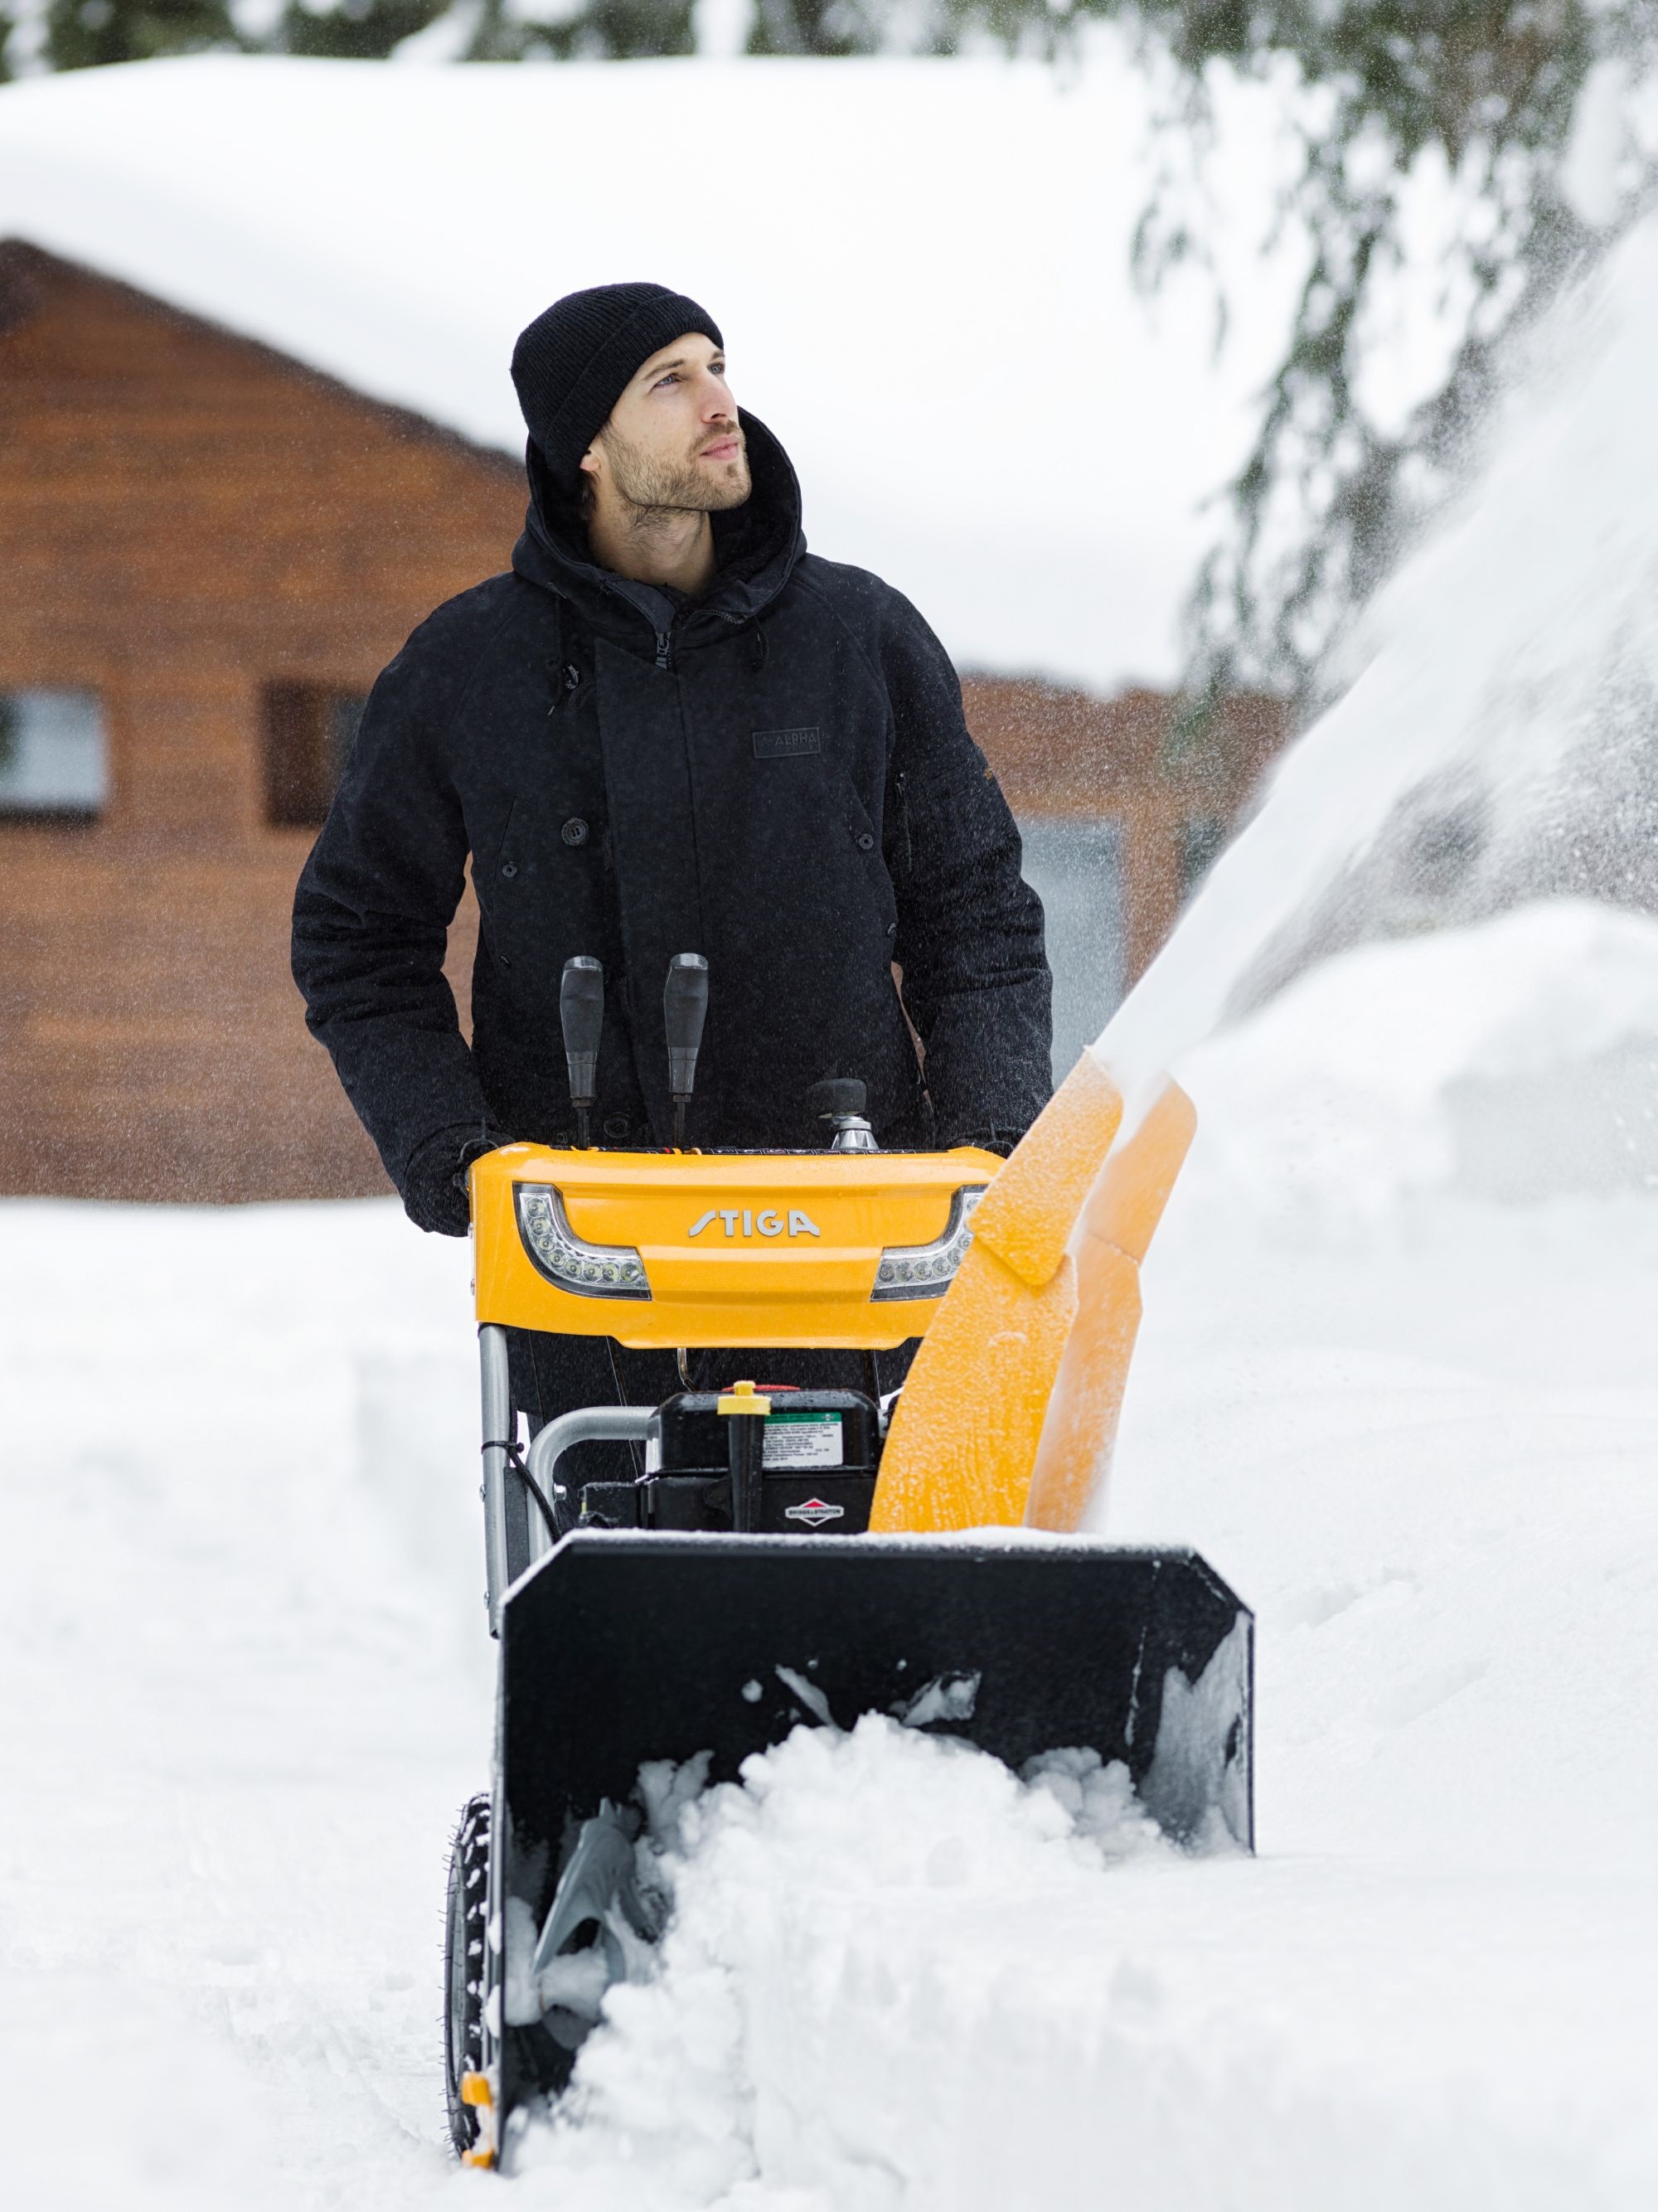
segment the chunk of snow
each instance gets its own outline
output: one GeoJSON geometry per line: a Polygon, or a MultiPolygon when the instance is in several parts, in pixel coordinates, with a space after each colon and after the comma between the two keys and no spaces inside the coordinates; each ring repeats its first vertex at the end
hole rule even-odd
{"type": "Polygon", "coordinates": [[[833,1729],[835,1723],[824,1692],[798,1670],[779,1663],[773,1669],[777,1677],[799,1701],[801,1705],[822,1725],[833,1729]]]}
{"type": "Polygon", "coordinates": [[[896,1711],[896,1717],[907,1726],[920,1729],[939,1722],[962,1722],[973,1717],[982,1674],[976,1671],[934,1677],[896,1711]]]}

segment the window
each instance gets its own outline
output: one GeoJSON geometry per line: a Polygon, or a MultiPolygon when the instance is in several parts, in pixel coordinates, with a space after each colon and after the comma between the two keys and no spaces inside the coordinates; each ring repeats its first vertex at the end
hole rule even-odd
{"type": "Polygon", "coordinates": [[[1020,823],[1025,877],[1042,899],[1046,919],[1048,954],[1054,977],[1054,1071],[1056,1082],[1067,1076],[1084,1048],[1094,1042],[1124,994],[1125,950],[1121,830],[1113,820],[1024,818],[1020,823]]]}
{"type": "Polygon", "coordinates": [[[0,692],[0,816],[95,817],[107,799],[107,743],[100,703],[96,695],[88,690],[23,689],[0,692]]]}
{"type": "Polygon", "coordinates": [[[367,700],[362,694],[327,685],[282,682],[265,686],[263,714],[267,819],[276,827],[316,827],[324,820],[355,739],[367,700]]]}

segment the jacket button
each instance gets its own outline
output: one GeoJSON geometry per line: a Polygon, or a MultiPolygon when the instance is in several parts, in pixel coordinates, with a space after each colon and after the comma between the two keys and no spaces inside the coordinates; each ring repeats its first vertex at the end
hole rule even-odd
{"type": "Polygon", "coordinates": [[[509,880],[516,877],[518,871],[517,864],[508,861],[501,865],[500,872],[502,877],[509,880]]]}
{"type": "Polygon", "coordinates": [[[859,850],[866,853],[872,850],[876,841],[872,833],[866,830],[859,834],[856,841],[859,850]]]}
{"type": "Polygon", "coordinates": [[[571,817],[564,822],[560,832],[562,842],[568,847],[580,847],[586,842],[589,833],[587,822],[580,817],[571,817]]]}

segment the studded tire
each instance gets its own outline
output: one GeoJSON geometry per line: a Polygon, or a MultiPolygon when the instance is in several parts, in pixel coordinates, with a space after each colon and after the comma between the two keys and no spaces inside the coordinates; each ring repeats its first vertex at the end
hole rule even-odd
{"type": "Polygon", "coordinates": [[[445,2070],[449,2133],[457,2157],[477,2147],[481,2125],[476,2108],[461,2101],[461,2083],[465,2075],[483,2070],[485,2057],[484,2010],[489,1984],[487,1932],[492,1801],[487,1794],[473,1796],[463,1808],[452,1846],[448,1873],[445,1949],[445,2070]]]}

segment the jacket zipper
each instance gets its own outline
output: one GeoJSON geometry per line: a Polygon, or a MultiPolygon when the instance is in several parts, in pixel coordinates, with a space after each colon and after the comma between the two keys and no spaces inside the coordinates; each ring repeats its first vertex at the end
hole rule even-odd
{"type": "Polygon", "coordinates": [[[671,671],[671,631],[660,631],[656,633],[656,667],[664,672],[671,671]]]}

